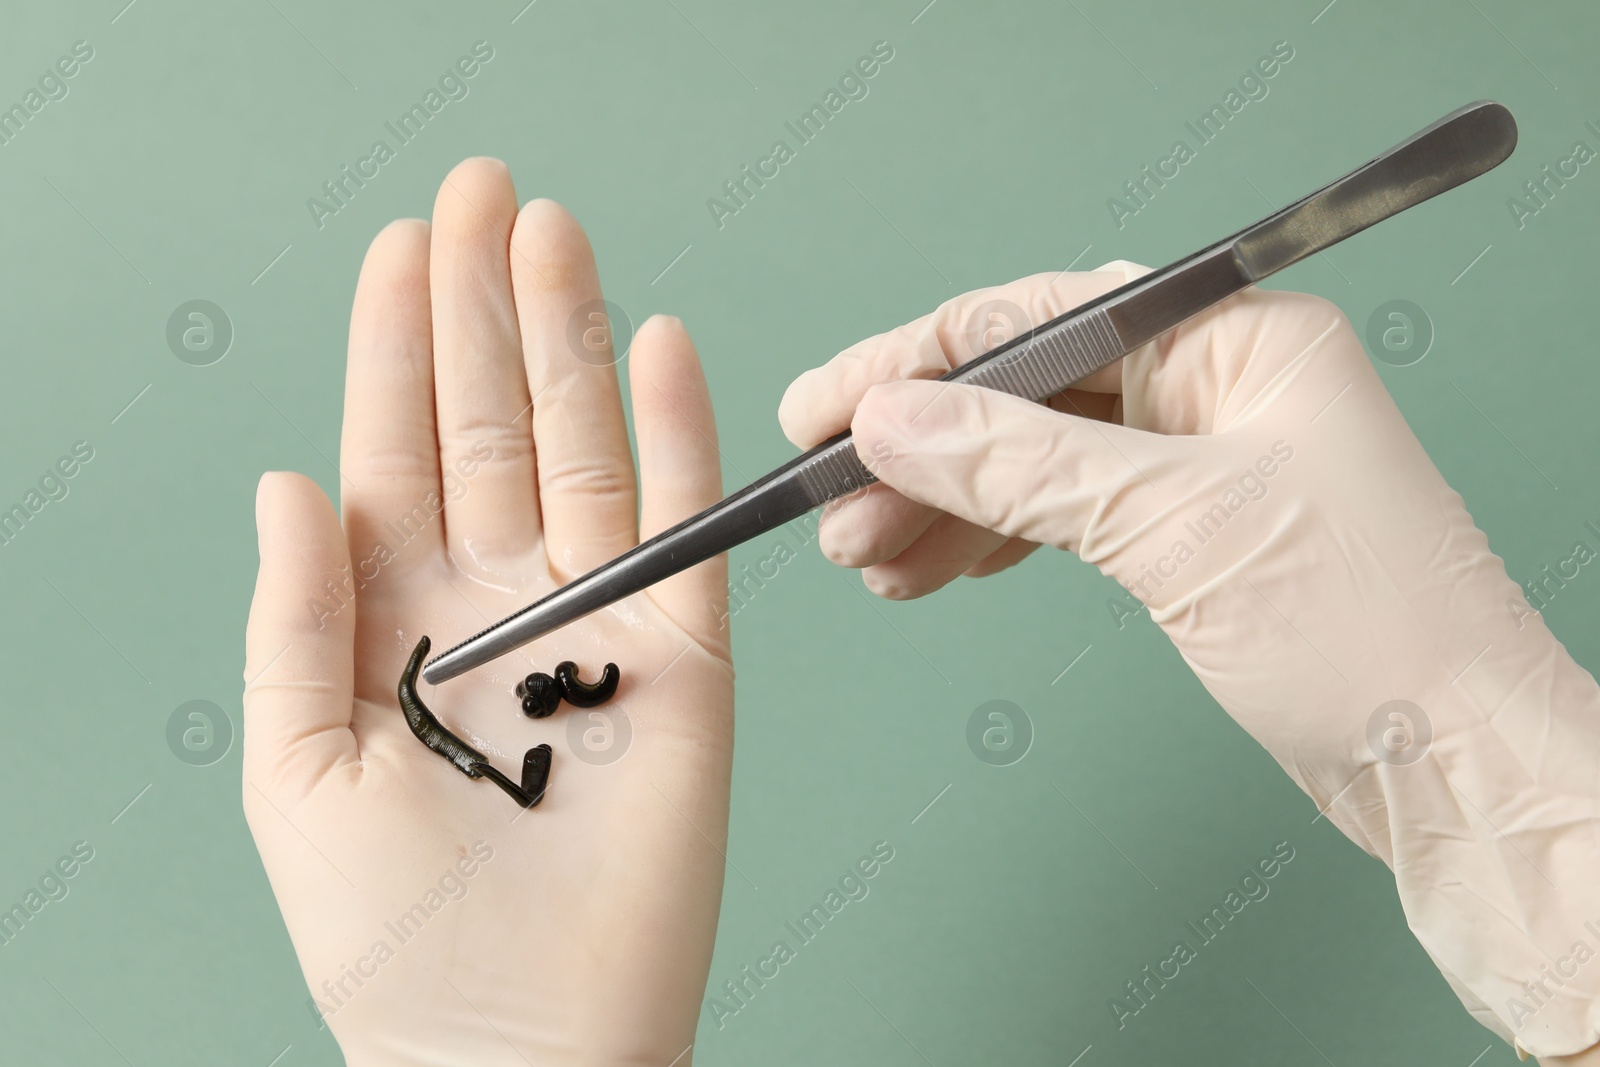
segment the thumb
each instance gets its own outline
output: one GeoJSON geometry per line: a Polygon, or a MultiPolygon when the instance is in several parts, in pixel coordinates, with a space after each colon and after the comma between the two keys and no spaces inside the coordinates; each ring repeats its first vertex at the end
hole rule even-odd
{"type": "Polygon", "coordinates": [[[260,565],[247,629],[244,704],[244,793],[248,805],[258,789],[265,795],[279,785],[306,792],[334,766],[358,760],[355,739],[350,730],[353,700],[355,607],[353,591],[347,587],[350,562],[345,532],[323,491],[305,475],[268,471],[259,481],[256,502],[260,565]]]}
{"type": "Polygon", "coordinates": [[[1120,550],[1139,532],[1138,516],[1161,499],[1157,487],[1171,480],[1180,459],[1169,438],[1063,413],[1012,395],[965,384],[909,380],[873,386],[857,407],[851,428],[858,450],[879,479],[907,497],[1010,537],[1054,545],[1097,565],[1120,550]]]}

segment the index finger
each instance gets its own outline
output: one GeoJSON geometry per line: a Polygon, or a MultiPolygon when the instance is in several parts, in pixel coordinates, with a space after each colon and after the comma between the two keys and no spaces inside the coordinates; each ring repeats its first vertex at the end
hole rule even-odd
{"type": "MultiPolygon", "coordinates": [[[[908,378],[936,378],[1030,329],[1054,318],[1127,282],[1146,269],[1119,261],[1094,272],[1045,272],[992,288],[976,290],[948,300],[929,315],[846,348],[826,364],[803,374],[789,386],[779,407],[779,419],[786,436],[799,447],[808,448],[848,427],[859,401],[872,385],[908,378]]],[[[1120,364],[1115,364],[1076,384],[1077,389],[1113,393],[1120,390],[1120,364]]]]}

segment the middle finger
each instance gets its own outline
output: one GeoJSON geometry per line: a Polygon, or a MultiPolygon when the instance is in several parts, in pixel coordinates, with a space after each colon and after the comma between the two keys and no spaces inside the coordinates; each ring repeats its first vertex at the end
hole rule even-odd
{"type": "Polygon", "coordinates": [[[564,208],[551,200],[533,200],[521,209],[512,235],[510,265],[528,382],[533,396],[532,435],[537,458],[538,493],[549,568],[558,581],[570,580],[638,543],[636,480],[625,426],[615,364],[623,355],[611,333],[615,324],[603,302],[592,249],[580,225],[564,208]]]}
{"type": "Polygon", "coordinates": [[[435,206],[430,268],[433,314],[435,380],[441,479],[444,488],[447,546],[457,566],[494,570],[538,545],[539,529],[527,384],[512,292],[508,249],[517,200],[507,167],[497,159],[477,158],[460,163],[443,182],[435,206]]]}

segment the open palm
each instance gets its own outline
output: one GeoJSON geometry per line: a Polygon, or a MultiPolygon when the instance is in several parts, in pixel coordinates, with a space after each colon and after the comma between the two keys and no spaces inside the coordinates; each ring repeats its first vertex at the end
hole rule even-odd
{"type": "Polygon", "coordinates": [[[693,347],[677,320],[655,317],[641,327],[628,355],[643,491],[635,478],[593,257],[580,226],[556,203],[535,200],[521,209],[503,163],[474,158],[447,176],[428,222],[397,221],[375,239],[362,270],[352,314],[341,461],[342,524],[319,487],[299,474],[264,475],[256,498],[262,560],[247,635],[243,796],[246,814],[311,991],[351,1063],[688,1062],[720,902],[732,743],[732,669],[727,640],[725,559],[719,557],[421,696],[444,723],[516,780],[526,748],[546,742],[555,750],[548,792],[541,806],[525,811],[487,781],[469,779],[416,740],[397,706],[396,681],[420,636],[445,648],[717,499],[721,482],[709,398],[693,347]],[[573,659],[589,680],[614,661],[623,677],[614,699],[591,712],[564,705],[549,719],[525,719],[512,690],[523,674],[573,659]]]}

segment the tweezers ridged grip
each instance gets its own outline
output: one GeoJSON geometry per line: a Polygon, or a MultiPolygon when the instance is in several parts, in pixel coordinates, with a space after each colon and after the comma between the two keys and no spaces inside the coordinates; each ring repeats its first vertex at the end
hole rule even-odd
{"type": "Polygon", "coordinates": [[[1041,402],[1121,357],[1126,352],[1115,327],[1104,308],[1096,307],[1086,313],[1032,335],[1018,338],[1015,346],[947,375],[946,380],[979,386],[1041,402]]]}
{"type": "MultiPolygon", "coordinates": [[[[1103,308],[1096,307],[1076,317],[1018,338],[1011,344],[942,376],[940,380],[978,386],[1041,402],[1126,354],[1113,322],[1103,308]]],[[[798,465],[795,472],[807,495],[818,504],[849,494],[878,480],[861,462],[852,440],[842,440],[821,449],[798,465]]]]}
{"type": "Polygon", "coordinates": [[[809,498],[819,504],[853,492],[876,481],[875,477],[860,461],[852,441],[845,440],[823,450],[796,468],[796,474],[809,498]]]}

